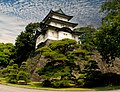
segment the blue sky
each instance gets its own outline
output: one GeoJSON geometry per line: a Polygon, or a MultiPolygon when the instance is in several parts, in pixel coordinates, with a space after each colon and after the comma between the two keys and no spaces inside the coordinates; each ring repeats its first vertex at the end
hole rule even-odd
{"type": "Polygon", "coordinates": [[[70,21],[79,23],[79,26],[93,25],[97,27],[98,26],[100,25],[101,19],[101,15],[99,12],[100,7],[101,3],[105,0],[0,0],[0,42],[10,42],[14,43],[17,36],[22,31],[24,31],[24,28],[28,23],[33,22],[40,22],[47,14],[51,9],[56,10],[60,8],[61,8],[66,14],[71,15],[75,17],[70,21]]]}

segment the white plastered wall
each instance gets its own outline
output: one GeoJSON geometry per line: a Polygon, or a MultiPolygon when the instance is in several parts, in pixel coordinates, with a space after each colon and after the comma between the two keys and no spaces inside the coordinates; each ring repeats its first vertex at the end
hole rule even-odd
{"type": "Polygon", "coordinates": [[[54,26],[60,28],[62,28],[62,25],[58,23],[52,22],[50,22],[49,25],[54,26]]]}
{"type": "Polygon", "coordinates": [[[51,29],[50,28],[47,32],[47,39],[56,40],[58,40],[58,33],[55,31],[51,29]]]}
{"type": "Polygon", "coordinates": [[[46,35],[45,36],[41,35],[38,37],[37,42],[38,43],[44,42],[48,39],[55,40],[60,40],[66,38],[72,39],[77,41],[78,43],[79,40],[77,35],[73,35],[70,33],[61,31],[57,32],[51,29],[49,29],[46,33],[46,35]]]}
{"type": "Polygon", "coordinates": [[[58,40],[60,40],[66,38],[73,39],[72,36],[73,35],[67,32],[59,31],[59,36],[58,40]]]}
{"type": "Polygon", "coordinates": [[[43,35],[40,35],[37,40],[37,44],[35,45],[37,45],[42,42],[44,42],[48,39],[55,40],[61,40],[65,38],[67,38],[75,40],[78,42],[79,41],[78,36],[79,35],[74,35],[68,32],[60,31],[58,32],[54,30],[50,29],[45,33],[47,34],[43,35]]]}
{"type": "Polygon", "coordinates": [[[72,31],[73,29],[73,27],[63,24],[56,23],[54,22],[50,22],[49,25],[54,26],[60,28],[66,27],[71,29],[72,31]]]}

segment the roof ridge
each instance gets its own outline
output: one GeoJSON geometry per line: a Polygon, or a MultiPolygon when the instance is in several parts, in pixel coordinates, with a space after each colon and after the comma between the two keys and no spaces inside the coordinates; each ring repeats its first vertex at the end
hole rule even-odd
{"type": "Polygon", "coordinates": [[[65,14],[61,8],[59,8],[59,9],[55,11],[55,12],[63,14],[65,14]]]}

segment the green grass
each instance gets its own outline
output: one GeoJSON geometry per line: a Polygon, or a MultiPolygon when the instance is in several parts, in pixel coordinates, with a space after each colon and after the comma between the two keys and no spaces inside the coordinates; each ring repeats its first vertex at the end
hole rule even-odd
{"type": "Polygon", "coordinates": [[[89,88],[54,88],[42,87],[40,82],[31,82],[26,85],[25,85],[11,84],[6,82],[5,78],[0,78],[0,84],[11,86],[19,87],[26,88],[34,89],[45,90],[59,90],[63,91],[61,90],[72,91],[90,91],[95,90],[100,91],[111,90],[120,89],[120,86],[109,86],[103,87],[89,88]]]}
{"type": "Polygon", "coordinates": [[[40,82],[31,82],[26,85],[21,85],[8,83],[6,82],[5,78],[0,78],[0,84],[11,86],[19,87],[26,88],[34,89],[47,90],[66,90],[67,91],[72,90],[70,91],[74,90],[78,91],[76,90],[83,90],[81,91],[86,90],[93,90],[95,89],[85,88],[54,88],[42,87],[40,82]]]}
{"type": "Polygon", "coordinates": [[[104,87],[99,87],[93,88],[98,91],[100,90],[101,91],[109,90],[113,90],[120,89],[120,86],[106,86],[104,87]]]}

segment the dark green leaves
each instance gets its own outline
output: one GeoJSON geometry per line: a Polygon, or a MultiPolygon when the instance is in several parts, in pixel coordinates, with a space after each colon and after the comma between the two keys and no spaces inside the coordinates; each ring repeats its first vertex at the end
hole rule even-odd
{"type": "Polygon", "coordinates": [[[35,50],[36,43],[37,37],[41,34],[38,30],[39,26],[40,28],[40,23],[31,23],[26,26],[26,30],[19,35],[18,36],[15,43],[15,59],[16,57],[15,61],[16,63],[21,64],[21,62],[26,61],[29,56],[31,53],[31,52],[35,50]]]}
{"type": "Polygon", "coordinates": [[[101,54],[103,58],[103,60],[104,60],[108,63],[114,60],[116,58],[114,57],[119,57],[120,55],[120,1],[118,0],[109,0],[103,4],[102,9],[103,11],[107,11],[108,12],[106,16],[103,19],[103,23],[101,27],[100,28],[99,32],[96,33],[96,38],[94,40],[96,44],[98,50],[101,54]]]}

